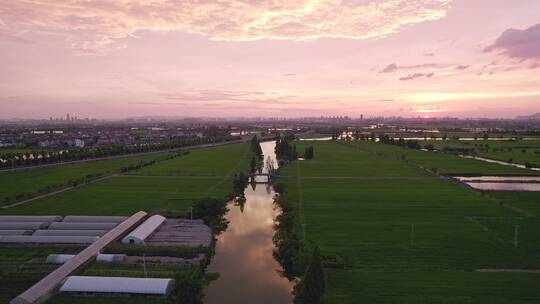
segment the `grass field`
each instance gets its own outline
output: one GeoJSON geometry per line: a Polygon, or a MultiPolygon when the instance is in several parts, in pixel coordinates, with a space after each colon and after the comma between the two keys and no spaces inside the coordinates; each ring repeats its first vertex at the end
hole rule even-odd
{"type": "Polygon", "coordinates": [[[323,303],[523,303],[540,301],[540,294],[534,286],[540,285],[540,275],[517,273],[478,273],[473,270],[484,268],[540,269],[540,253],[538,246],[539,223],[537,218],[524,219],[522,215],[479,193],[441,179],[419,168],[419,164],[427,168],[436,167],[438,172],[507,174],[516,173],[519,169],[407,149],[388,145],[362,142],[347,145],[333,142],[296,142],[301,152],[305,145],[315,145],[315,159],[294,162],[281,169],[280,175],[303,177],[299,179],[281,179],[286,185],[285,198],[295,203],[300,224],[304,224],[307,243],[314,243],[321,247],[323,255],[337,255],[345,259],[345,270],[327,270],[328,289],[323,303]],[[523,226],[522,244],[516,249],[513,245],[513,228],[518,223],[523,226]]]}
{"type": "Polygon", "coordinates": [[[4,197],[14,197],[19,194],[35,193],[43,188],[60,184],[67,184],[69,180],[74,180],[82,178],[90,174],[108,174],[116,172],[122,168],[134,164],[164,158],[162,153],[157,155],[151,155],[135,157],[129,157],[107,160],[86,162],[82,163],[61,165],[13,172],[0,172],[0,199],[4,199],[4,197]]]}
{"type": "Polygon", "coordinates": [[[501,202],[507,205],[519,208],[526,211],[535,217],[540,217],[540,192],[526,192],[504,191],[490,191],[486,193],[492,197],[501,202]]]}
{"type": "Polygon", "coordinates": [[[62,193],[8,209],[1,209],[0,214],[41,215],[51,214],[66,215],[129,215],[141,210],[152,212],[167,211],[180,212],[189,210],[192,202],[207,196],[219,198],[224,197],[231,192],[232,180],[212,179],[190,179],[159,177],[125,177],[115,177],[62,193]]]}
{"type": "Polygon", "coordinates": [[[0,148],[0,155],[5,154],[14,153],[26,153],[34,151],[34,149],[28,148],[0,148]]]}
{"type": "Polygon", "coordinates": [[[240,172],[247,172],[252,155],[249,150],[249,144],[236,144],[232,145],[219,146],[206,149],[194,150],[190,153],[181,157],[166,161],[147,167],[141,169],[135,172],[135,174],[160,175],[188,175],[211,176],[225,176],[240,172]]]}
{"type": "Polygon", "coordinates": [[[523,164],[527,163],[540,164],[540,140],[523,140],[501,141],[480,140],[474,141],[462,141],[450,140],[448,141],[429,141],[430,144],[433,144],[436,149],[441,150],[445,147],[454,148],[461,148],[474,149],[478,156],[495,159],[503,161],[508,161],[523,164]]]}
{"type": "Polygon", "coordinates": [[[465,174],[474,175],[515,175],[536,175],[539,173],[531,170],[496,164],[486,162],[472,159],[466,159],[453,155],[447,155],[434,152],[420,151],[412,149],[406,149],[393,145],[377,144],[369,142],[352,142],[347,144],[355,146],[359,149],[377,154],[387,155],[396,158],[401,158],[430,170],[434,169],[440,174],[459,175],[465,174]]]}
{"type": "Polygon", "coordinates": [[[233,175],[237,172],[246,170],[251,156],[248,145],[239,144],[207,149],[195,150],[190,153],[171,160],[163,161],[147,167],[150,172],[158,172],[157,176],[136,175],[124,176],[117,176],[26,204],[7,209],[0,210],[0,214],[51,214],[66,215],[70,214],[91,215],[129,215],[140,210],[151,212],[183,212],[188,210],[192,202],[204,197],[224,198],[232,191],[232,179],[215,177],[201,178],[185,176],[167,175],[176,170],[182,170],[190,175],[211,175],[208,170],[214,165],[218,168],[213,171],[217,176],[233,175]],[[226,157],[228,161],[224,162],[222,157],[226,157]],[[204,166],[200,165],[204,158],[204,166]],[[159,168],[153,170],[154,165],[159,168]]]}

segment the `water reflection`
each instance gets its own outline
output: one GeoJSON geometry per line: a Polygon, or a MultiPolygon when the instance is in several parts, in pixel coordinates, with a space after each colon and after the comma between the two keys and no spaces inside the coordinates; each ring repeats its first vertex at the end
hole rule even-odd
{"type": "Polygon", "coordinates": [[[474,156],[463,155],[459,155],[460,157],[484,161],[490,163],[500,164],[503,165],[515,167],[524,169],[528,169],[536,171],[540,171],[540,168],[528,168],[524,165],[506,162],[492,159],[474,156]]]}
{"type": "Polygon", "coordinates": [[[453,177],[461,181],[466,182],[473,182],[471,181],[478,182],[528,182],[526,181],[533,182],[540,182],[540,176],[484,176],[468,177],[464,177],[456,176],[458,177],[453,177]]]}
{"type": "Polygon", "coordinates": [[[540,183],[515,183],[493,182],[468,182],[467,184],[472,187],[479,190],[505,191],[540,191],[540,183]]]}
{"type": "MultiPolygon", "coordinates": [[[[249,185],[245,191],[245,201],[238,205],[232,202],[229,206],[230,210],[226,217],[230,222],[227,230],[218,237],[215,256],[208,268],[208,272],[217,272],[221,275],[218,280],[213,282],[205,291],[205,297],[204,302],[208,304],[221,303],[292,303],[291,289],[294,285],[280,275],[281,267],[273,257],[274,246],[272,239],[274,232],[274,218],[279,214],[279,210],[274,207],[273,200],[274,193],[269,185],[249,185]]],[[[261,147],[265,156],[274,156],[274,142],[261,143],[261,147]]],[[[278,163],[272,159],[276,168],[278,163]]]]}

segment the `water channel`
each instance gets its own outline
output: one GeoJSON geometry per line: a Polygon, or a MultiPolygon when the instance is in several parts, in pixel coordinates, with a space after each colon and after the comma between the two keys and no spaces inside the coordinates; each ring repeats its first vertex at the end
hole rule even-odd
{"type": "MultiPolygon", "coordinates": [[[[216,272],[220,274],[219,278],[211,283],[205,291],[204,304],[248,303],[271,304],[280,303],[292,303],[291,293],[293,284],[280,275],[281,267],[272,255],[274,248],[272,240],[274,233],[274,219],[280,212],[273,203],[274,192],[269,184],[257,184],[254,190],[250,184],[245,190],[246,201],[242,208],[233,202],[228,205],[229,211],[226,216],[229,223],[227,230],[217,237],[216,252],[208,268],[208,272],[216,272]]],[[[269,157],[277,169],[277,164],[274,151],[275,141],[261,143],[265,161],[269,157]]],[[[266,163],[263,170],[266,174],[266,163]]]]}

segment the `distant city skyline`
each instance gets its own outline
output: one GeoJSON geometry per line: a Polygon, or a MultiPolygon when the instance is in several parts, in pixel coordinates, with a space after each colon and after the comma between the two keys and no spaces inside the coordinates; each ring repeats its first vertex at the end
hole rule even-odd
{"type": "Polygon", "coordinates": [[[540,112],[540,0],[346,0],[264,1],[232,0],[228,2],[198,1],[197,5],[169,0],[149,2],[138,0],[96,1],[44,1],[28,0],[3,2],[0,16],[0,119],[65,117],[66,113],[79,117],[114,119],[147,116],[182,117],[290,117],[345,116],[460,117],[512,118],[540,112]]]}

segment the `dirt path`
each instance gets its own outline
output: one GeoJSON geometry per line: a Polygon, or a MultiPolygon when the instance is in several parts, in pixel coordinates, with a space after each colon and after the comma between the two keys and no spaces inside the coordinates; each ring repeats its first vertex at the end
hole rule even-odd
{"type": "Polygon", "coordinates": [[[115,176],[117,176],[117,174],[114,174],[96,179],[86,183],[75,186],[65,188],[52,192],[37,196],[30,199],[15,203],[10,205],[3,206],[0,208],[4,209],[7,209],[21,205],[29,203],[33,201],[48,197],[81,187],[97,182],[111,178],[115,176]]]}

